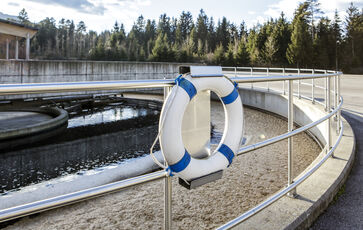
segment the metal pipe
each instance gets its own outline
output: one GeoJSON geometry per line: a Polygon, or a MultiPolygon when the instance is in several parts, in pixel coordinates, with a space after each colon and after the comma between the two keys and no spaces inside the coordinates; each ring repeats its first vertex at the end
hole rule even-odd
{"type": "Polygon", "coordinates": [[[296,129],[290,132],[286,133],[280,135],[255,144],[253,144],[240,148],[237,155],[240,155],[245,154],[251,151],[276,143],[280,141],[296,135],[316,126],[321,123],[325,121],[329,118],[333,116],[334,114],[340,110],[343,104],[343,99],[344,98],[340,97],[340,103],[337,108],[336,108],[328,114],[314,122],[296,129]]]}
{"type": "MultiPolygon", "coordinates": [[[[253,73],[253,67],[251,67],[250,70],[250,75],[252,79],[253,73]]],[[[253,82],[251,82],[251,89],[253,89],[253,82]]]]}
{"type": "Polygon", "coordinates": [[[275,202],[289,192],[293,190],[310,176],[318,169],[319,169],[324,162],[330,157],[337,147],[341,140],[343,135],[343,127],[340,132],[339,136],[333,148],[315,165],[303,175],[301,177],[297,178],[295,182],[294,182],[289,186],[281,190],[266,200],[255,207],[249,210],[238,217],[221,226],[216,229],[220,230],[229,229],[235,226],[251,217],[264,209],[270,205],[275,202]]]}
{"type": "Polygon", "coordinates": [[[158,171],[155,172],[132,178],[108,184],[96,187],[91,188],[68,194],[63,195],[18,206],[2,210],[0,210],[0,222],[2,222],[37,213],[56,208],[71,204],[93,198],[103,195],[119,191],[123,189],[127,188],[147,182],[157,180],[163,178],[167,175],[167,171],[158,171]]]}
{"type": "MultiPolygon", "coordinates": [[[[286,95],[285,82],[285,80],[283,80],[283,94],[286,95]]],[[[283,68],[283,76],[285,76],[285,68],[283,68]]]]}
{"type": "MultiPolygon", "coordinates": [[[[0,95],[28,94],[37,93],[71,92],[78,91],[83,91],[110,90],[114,90],[136,88],[159,88],[167,86],[174,86],[174,79],[166,79],[158,80],[154,80],[128,80],[106,81],[73,82],[55,83],[37,83],[15,84],[0,84],[0,95]]],[[[282,75],[278,75],[269,77],[263,76],[235,77],[230,79],[238,83],[247,83],[271,81],[282,81],[286,80],[286,76],[282,75]]],[[[289,75],[289,79],[294,80],[301,80],[314,78],[318,78],[331,77],[338,74],[333,73],[331,74],[301,75],[289,75]]]]}
{"type": "MultiPolygon", "coordinates": [[[[312,82],[312,95],[311,93],[312,97],[312,102],[314,105],[315,101],[315,91],[314,93],[315,86],[315,82],[313,77],[312,82]]],[[[312,70],[312,75],[316,74],[315,73],[315,70],[312,70]]]]}
{"type": "Polygon", "coordinates": [[[325,103],[325,111],[328,111],[328,77],[326,77],[325,80],[325,99],[324,97],[325,103]]]}
{"type": "MultiPolygon", "coordinates": [[[[300,93],[301,80],[298,80],[298,98],[301,99],[301,91],[300,93]]],[[[300,69],[298,69],[298,74],[300,77],[300,69]]]]}
{"type": "MultiPolygon", "coordinates": [[[[331,107],[331,83],[330,78],[326,78],[327,80],[327,109],[328,113],[330,113],[331,107]]],[[[327,129],[328,131],[327,136],[328,134],[327,147],[327,153],[330,150],[332,141],[331,128],[331,119],[330,117],[327,121],[328,129],[327,129]]]]}
{"type": "MultiPolygon", "coordinates": [[[[334,76],[333,80],[334,78],[334,108],[336,107],[338,102],[337,93],[337,76],[334,76]]],[[[334,120],[337,121],[337,113],[334,117],[334,120]]]]}
{"type": "MultiPolygon", "coordinates": [[[[269,81],[267,81],[267,90],[269,91],[270,90],[269,85],[269,81]]],[[[269,77],[269,68],[266,69],[267,73],[267,77],[269,77]]]]}
{"type": "Polygon", "coordinates": [[[166,176],[164,180],[164,229],[167,230],[171,230],[172,228],[172,181],[170,176],[166,176]]]}
{"type": "MultiPolygon", "coordinates": [[[[340,88],[341,86],[340,81],[341,75],[337,75],[337,90],[338,88],[337,93],[337,97],[338,97],[337,99],[340,105],[341,101],[341,95],[340,97],[341,92],[341,88],[340,88]]],[[[337,131],[339,134],[341,120],[341,110],[338,110],[338,116],[337,127],[337,131]]]]}
{"type": "MultiPolygon", "coordinates": [[[[293,128],[293,123],[294,119],[293,114],[293,105],[294,107],[293,98],[293,81],[289,79],[288,84],[288,133],[292,132],[293,128]]],[[[288,186],[292,184],[294,179],[293,172],[293,155],[292,136],[288,138],[288,186]]],[[[288,195],[293,197],[296,195],[296,191],[291,191],[288,195]]]]}

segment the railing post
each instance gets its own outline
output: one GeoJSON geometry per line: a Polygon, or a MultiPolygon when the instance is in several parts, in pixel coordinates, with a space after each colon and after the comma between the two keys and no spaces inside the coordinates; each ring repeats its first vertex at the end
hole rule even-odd
{"type": "MultiPolygon", "coordinates": [[[[172,226],[172,184],[171,177],[168,175],[167,175],[164,180],[164,229],[166,230],[170,230],[172,226]]],[[[168,87],[164,87],[164,101],[165,101],[170,92],[172,88],[171,86],[166,86],[168,87]]]]}
{"type": "MultiPolygon", "coordinates": [[[[339,104],[341,103],[340,100],[340,93],[341,95],[340,89],[341,91],[340,86],[340,81],[341,75],[337,75],[337,100],[339,104]]],[[[338,113],[337,128],[337,134],[341,133],[340,132],[341,126],[340,128],[341,114],[341,110],[339,110],[338,113]]]]}
{"type": "MultiPolygon", "coordinates": [[[[314,93],[315,86],[315,82],[313,77],[312,80],[312,96],[311,94],[312,98],[312,103],[315,104],[315,91],[314,93]]],[[[315,70],[313,68],[312,73],[313,76],[315,74],[315,70]]]]}
{"type": "Polygon", "coordinates": [[[164,101],[165,101],[170,92],[172,87],[170,86],[166,86],[168,87],[164,87],[163,90],[163,97],[164,101]]]}
{"type": "MultiPolygon", "coordinates": [[[[269,85],[269,81],[267,81],[267,90],[269,91],[270,90],[269,85]]],[[[267,75],[269,78],[269,68],[267,68],[267,75]]]]}
{"type": "MultiPolygon", "coordinates": [[[[293,80],[288,80],[288,132],[291,132],[293,129],[293,120],[294,122],[293,113],[293,105],[294,107],[293,98],[293,80]]],[[[293,172],[293,147],[292,143],[293,141],[292,137],[289,137],[288,140],[288,186],[292,184],[294,179],[293,172]]],[[[296,188],[288,193],[288,196],[293,197],[297,196],[296,195],[296,188]]]]}
{"type": "MultiPolygon", "coordinates": [[[[328,77],[326,77],[327,87],[327,113],[330,113],[331,109],[331,85],[330,78],[328,77]]],[[[331,134],[331,116],[327,121],[328,125],[327,130],[328,133],[327,134],[328,138],[327,143],[327,153],[330,151],[331,147],[331,139],[332,141],[331,134]]]]}
{"type": "MultiPolygon", "coordinates": [[[[253,75],[253,67],[250,68],[250,74],[252,78],[253,75]]],[[[253,89],[253,82],[251,82],[251,89],[253,89]]]]}
{"type": "MultiPolygon", "coordinates": [[[[301,99],[301,91],[300,93],[301,80],[298,80],[298,98],[301,99]]],[[[300,77],[300,68],[298,68],[298,74],[300,77]]]]}
{"type": "MultiPolygon", "coordinates": [[[[334,108],[337,108],[338,103],[337,92],[337,75],[335,75],[333,79],[334,81],[334,108]]],[[[337,112],[334,117],[335,121],[337,121],[337,112]]]]}
{"type": "Polygon", "coordinates": [[[164,202],[165,205],[164,210],[164,229],[167,230],[173,229],[172,228],[172,181],[170,176],[168,175],[167,175],[164,180],[164,195],[165,193],[164,202]]]}
{"type": "Polygon", "coordinates": [[[237,67],[234,67],[235,77],[237,77],[237,67]]]}
{"type": "MultiPolygon", "coordinates": [[[[286,95],[285,83],[285,79],[283,82],[283,94],[286,95]]],[[[285,76],[285,68],[283,68],[283,76],[285,76]]]]}
{"type": "MultiPolygon", "coordinates": [[[[324,97],[325,101],[325,111],[328,111],[328,79],[326,76],[325,81],[325,99],[324,97]]],[[[326,70],[324,73],[326,74],[326,70]]]]}

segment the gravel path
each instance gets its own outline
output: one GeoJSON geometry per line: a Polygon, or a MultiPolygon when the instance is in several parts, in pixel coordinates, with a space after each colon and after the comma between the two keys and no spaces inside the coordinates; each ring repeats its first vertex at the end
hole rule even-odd
{"type": "MultiPolygon", "coordinates": [[[[235,158],[233,164],[225,171],[222,179],[190,191],[178,185],[177,178],[173,178],[173,229],[213,229],[234,218],[261,202],[284,186],[287,180],[287,141],[283,141],[235,158]]],[[[142,185],[117,193],[50,211],[34,216],[24,218],[5,229],[149,229],[163,229],[163,181],[156,182],[142,185]]],[[[258,111],[245,108],[245,137],[247,137],[247,145],[287,132],[287,123],[279,118],[258,111]]],[[[321,151],[317,144],[306,134],[300,134],[294,137],[295,169],[295,176],[303,171],[316,157],[321,151]]],[[[213,102],[212,107],[212,121],[218,130],[223,130],[223,110],[220,104],[213,102]]]]}

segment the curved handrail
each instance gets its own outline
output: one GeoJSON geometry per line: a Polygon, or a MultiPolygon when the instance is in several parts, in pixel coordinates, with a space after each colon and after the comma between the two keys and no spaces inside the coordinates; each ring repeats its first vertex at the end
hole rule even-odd
{"type": "MultiPolygon", "coordinates": [[[[77,192],[56,197],[2,210],[0,210],[0,222],[1,222],[36,213],[92,198],[134,186],[134,185],[144,183],[163,178],[170,179],[168,174],[164,171],[159,171],[101,186],[84,190],[77,192]]],[[[0,95],[40,93],[94,90],[108,90],[138,88],[152,88],[169,87],[174,85],[174,80],[170,79],[162,80],[130,80],[118,81],[84,82],[51,83],[23,84],[14,84],[0,85],[0,95]]],[[[341,72],[321,70],[307,69],[279,68],[245,67],[225,67],[234,69],[235,76],[230,79],[239,83],[250,83],[276,81],[300,80],[334,77],[342,74],[341,72]],[[236,77],[237,70],[249,70],[244,72],[252,75],[254,70],[267,70],[262,76],[236,77]],[[269,75],[268,70],[278,70],[283,71],[283,75],[269,75]],[[299,73],[293,75],[284,71],[296,71],[299,73]],[[313,74],[299,74],[302,72],[312,72],[313,74]],[[317,72],[321,72],[324,74],[314,74],[317,72]]],[[[220,227],[219,229],[224,229],[232,227],[257,213],[277,200],[295,188],[319,168],[332,154],[337,147],[342,137],[343,129],[342,121],[340,119],[340,133],[337,141],[329,151],[327,155],[303,175],[294,182],[267,200],[233,220],[220,227]]],[[[318,125],[323,122],[330,119],[335,114],[339,114],[343,103],[343,98],[339,96],[340,104],[326,115],[316,121],[292,131],[255,144],[240,148],[238,155],[244,154],[250,151],[270,145],[279,141],[284,140],[318,125]]],[[[299,97],[314,101],[314,97],[313,99],[299,94],[299,97]]],[[[326,88],[310,84],[314,88],[320,88],[326,90],[326,88]]],[[[166,221],[166,226],[170,226],[170,222],[166,221]]],[[[315,100],[319,104],[324,104],[315,100]]],[[[165,211],[170,212],[170,209],[165,211]]]]}
{"type": "Polygon", "coordinates": [[[260,148],[270,145],[296,135],[316,126],[321,123],[325,121],[337,113],[341,108],[343,104],[343,100],[341,96],[341,102],[338,106],[338,107],[333,110],[328,114],[314,122],[296,129],[290,132],[285,133],[263,141],[243,147],[239,149],[239,153],[236,155],[241,155],[260,148]]]}

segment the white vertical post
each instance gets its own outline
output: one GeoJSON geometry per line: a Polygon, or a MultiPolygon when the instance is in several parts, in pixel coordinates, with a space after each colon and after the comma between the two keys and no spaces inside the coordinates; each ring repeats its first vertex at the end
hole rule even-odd
{"type": "MultiPolygon", "coordinates": [[[[293,128],[293,120],[294,122],[293,113],[293,105],[294,107],[293,98],[293,80],[288,80],[288,133],[292,132],[293,128]]],[[[292,144],[293,140],[291,136],[288,139],[288,186],[292,184],[294,179],[293,172],[293,148],[292,144]]],[[[294,197],[296,196],[296,189],[295,189],[288,193],[289,196],[294,197]]]]}
{"type": "MultiPolygon", "coordinates": [[[[250,70],[250,75],[252,78],[253,74],[253,67],[251,67],[250,70]]],[[[253,82],[251,82],[251,89],[253,89],[253,82]]]]}
{"type": "Polygon", "coordinates": [[[164,180],[164,193],[165,197],[164,198],[164,206],[165,204],[164,211],[164,229],[167,230],[171,230],[172,228],[172,183],[171,178],[170,176],[166,176],[164,180]]]}
{"type": "MultiPolygon", "coordinates": [[[[164,180],[164,229],[166,230],[170,230],[172,227],[172,184],[171,177],[168,175],[167,175],[164,180]]],[[[170,87],[164,87],[164,103],[166,99],[170,92],[172,87],[168,86],[170,87]]]]}
{"type": "MultiPolygon", "coordinates": [[[[325,101],[325,111],[328,111],[329,106],[328,105],[328,91],[329,93],[328,86],[328,79],[330,79],[326,77],[325,80],[325,99],[324,97],[325,101]]],[[[324,73],[326,74],[326,70],[324,73]]]]}
{"type": "Polygon", "coordinates": [[[237,67],[234,67],[235,77],[237,77],[237,67]]]}
{"type": "MultiPolygon", "coordinates": [[[[300,87],[301,85],[301,80],[298,80],[298,98],[301,99],[300,87]]],[[[300,77],[300,68],[298,68],[298,74],[300,77]]]]}
{"type": "MultiPolygon", "coordinates": [[[[338,101],[337,94],[337,76],[338,75],[334,76],[333,81],[334,79],[334,109],[337,108],[338,101]]],[[[335,121],[337,121],[337,112],[334,117],[335,121]]]]}
{"type": "Polygon", "coordinates": [[[8,61],[9,57],[9,40],[10,39],[6,38],[6,58],[8,61]]]}
{"type": "Polygon", "coordinates": [[[26,60],[29,60],[30,58],[30,35],[31,34],[27,33],[26,42],[26,60]]]}
{"type": "MultiPolygon", "coordinates": [[[[327,85],[327,113],[330,113],[331,107],[331,91],[330,93],[331,87],[330,78],[328,77],[326,77],[327,85]]],[[[328,133],[327,134],[328,138],[327,143],[327,154],[330,151],[331,147],[332,140],[331,135],[331,116],[327,121],[328,125],[327,129],[328,133]]]]}
{"type": "Polygon", "coordinates": [[[18,37],[16,37],[15,52],[15,59],[18,60],[19,59],[18,54],[19,56],[19,44],[18,37]]]}
{"type": "MultiPolygon", "coordinates": [[[[285,79],[283,82],[283,94],[285,95],[286,94],[285,83],[285,79]]],[[[283,68],[283,76],[285,76],[285,68],[283,68]]]]}
{"type": "MultiPolygon", "coordinates": [[[[269,91],[270,90],[269,85],[269,81],[267,81],[267,90],[269,91]]],[[[269,78],[269,68],[267,68],[267,75],[269,78]]]]}
{"type": "MultiPolygon", "coordinates": [[[[337,100],[339,104],[341,103],[340,100],[340,96],[341,92],[339,91],[341,90],[340,86],[341,88],[340,83],[340,79],[341,75],[337,75],[337,100]]],[[[341,126],[340,128],[341,116],[341,110],[339,110],[338,113],[337,128],[337,134],[341,133],[340,132],[341,126]]]]}
{"type": "MultiPolygon", "coordinates": [[[[315,80],[316,79],[312,78],[312,96],[311,94],[312,98],[312,103],[315,104],[315,91],[314,93],[315,87],[315,80]]],[[[313,76],[315,74],[315,70],[313,68],[312,73],[313,76]]]]}

